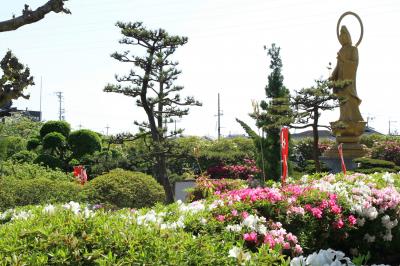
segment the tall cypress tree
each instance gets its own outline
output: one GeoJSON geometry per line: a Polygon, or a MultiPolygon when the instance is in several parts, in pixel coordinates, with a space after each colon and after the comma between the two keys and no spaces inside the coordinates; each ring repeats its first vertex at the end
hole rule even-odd
{"type": "Polygon", "coordinates": [[[256,125],[266,133],[266,149],[264,149],[265,172],[267,179],[277,180],[280,178],[281,168],[280,139],[280,131],[281,127],[290,125],[293,121],[293,114],[290,105],[290,92],[283,84],[284,78],[282,74],[282,61],[280,57],[280,48],[273,44],[268,50],[268,54],[271,59],[270,64],[271,72],[268,77],[268,83],[265,88],[266,100],[261,101],[260,106],[260,113],[251,115],[256,121],[256,125]]]}

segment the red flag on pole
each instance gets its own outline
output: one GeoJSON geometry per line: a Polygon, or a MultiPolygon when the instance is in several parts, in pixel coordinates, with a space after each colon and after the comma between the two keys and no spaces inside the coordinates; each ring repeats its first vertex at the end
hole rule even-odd
{"type": "Polygon", "coordinates": [[[339,155],[341,160],[341,164],[342,170],[345,176],[346,174],[346,167],[343,156],[343,145],[341,142],[338,146],[339,155]]]}
{"type": "Polygon", "coordinates": [[[284,185],[287,177],[288,175],[288,163],[289,143],[289,130],[287,127],[283,127],[281,130],[280,136],[281,148],[282,168],[282,175],[281,177],[282,185],[284,185]]]}
{"type": "Polygon", "coordinates": [[[79,166],[74,166],[73,174],[79,182],[83,185],[87,182],[87,176],[86,169],[81,165],[77,165],[79,166]]]}

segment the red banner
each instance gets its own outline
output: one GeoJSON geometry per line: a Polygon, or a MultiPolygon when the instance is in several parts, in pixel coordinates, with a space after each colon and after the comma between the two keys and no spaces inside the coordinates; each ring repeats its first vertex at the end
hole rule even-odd
{"type": "Polygon", "coordinates": [[[343,145],[341,142],[338,146],[339,156],[341,160],[341,164],[342,170],[345,176],[346,174],[346,167],[343,156],[343,145]]]}
{"type": "Polygon", "coordinates": [[[281,148],[282,168],[282,175],[281,177],[282,185],[284,185],[287,177],[288,175],[288,164],[289,144],[289,130],[287,127],[283,127],[281,130],[280,136],[281,148]]]}
{"type": "Polygon", "coordinates": [[[74,166],[74,168],[73,175],[77,178],[78,182],[79,182],[83,185],[87,182],[87,178],[86,169],[81,165],[77,166],[74,166]]]}

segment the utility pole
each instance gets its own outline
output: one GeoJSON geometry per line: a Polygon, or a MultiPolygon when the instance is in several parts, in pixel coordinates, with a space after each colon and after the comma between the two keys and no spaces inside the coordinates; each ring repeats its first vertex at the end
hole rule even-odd
{"type": "Polygon", "coordinates": [[[218,120],[218,126],[217,124],[218,130],[218,140],[220,139],[221,135],[221,123],[220,119],[223,114],[221,111],[220,106],[220,95],[218,92],[218,114],[217,112],[218,120]]]}
{"type": "Polygon", "coordinates": [[[108,136],[109,131],[110,127],[108,124],[105,128],[106,128],[106,136],[108,136]]]}
{"type": "Polygon", "coordinates": [[[368,115],[367,118],[367,122],[366,126],[368,129],[369,125],[369,121],[371,121],[375,119],[376,118],[368,115]]]}
{"type": "Polygon", "coordinates": [[[389,126],[388,135],[391,135],[391,123],[395,123],[398,121],[394,121],[389,119],[389,126]]]}
{"type": "Polygon", "coordinates": [[[329,62],[327,67],[328,71],[328,77],[330,77],[331,76],[332,64],[333,63],[329,62]]]}
{"type": "Polygon", "coordinates": [[[42,77],[41,75],[40,84],[40,109],[39,107],[40,114],[39,121],[42,121],[42,77]]]}
{"type": "Polygon", "coordinates": [[[64,118],[65,111],[62,107],[62,103],[64,98],[63,96],[63,92],[59,91],[60,92],[55,92],[57,97],[58,97],[59,103],[59,121],[64,120],[65,116],[64,118]]]}

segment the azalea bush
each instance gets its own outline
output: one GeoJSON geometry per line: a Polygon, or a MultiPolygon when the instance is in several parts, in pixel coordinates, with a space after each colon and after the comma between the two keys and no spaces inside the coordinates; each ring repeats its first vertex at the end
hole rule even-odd
{"type": "Polygon", "coordinates": [[[398,140],[396,141],[388,141],[377,143],[373,146],[372,151],[371,157],[377,159],[385,160],[390,161],[394,163],[399,166],[400,166],[400,141],[398,140]]]}
{"type": "Polygon", "coordinates": [[[238,179],[211,179],[207,176],[201,176],[196,178],[196,184],[194,188],[189,190],[188,201],[194,201],[207,198],[214,195],[224,193],[233,190],[248,187],[248,182],[238,179]]]}
{"type": "Polygon", "coordinates": [[[222,178],[241,179],[246,180],[250,179],[254,179],[257,175],[261,173],[261,170],[256,166],[256,162],[251,159],[244,159],[242,164],[232,165],[220,164],[212,166],[207,169],[207,175],[215,179],[222,178]]]}
{"type": "Polygon", "coordinates": [[[150,209],[124,209],[116,211],[106,211],[97,205],[89,206],[71,202],[67,204],[28,207],[9,210],[0,214],[0,251],[0,260],[10,264],[53,265],[67,263],[78,265],[142,264],[159,265],[346,265],[364,265],[368,253],[372,256],[368,263],[375,262],[397,265],[400,260],[398,256],[400,233],[398,222],[400,210],[400,175],[386,173],[373,175],[355,174],[347,175],[305,176],[298,180],[288,179],[287,185],[283,187],[277,184],[262,188],[241,187],[230,190],[221,189],[207,198],[187,204],[180,202],[169,205],[158,205],[150,209]]]}

